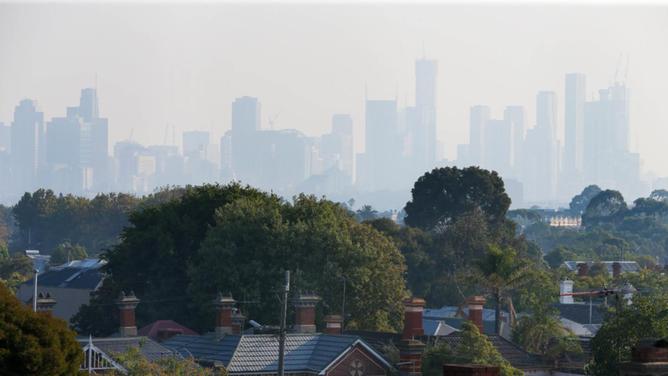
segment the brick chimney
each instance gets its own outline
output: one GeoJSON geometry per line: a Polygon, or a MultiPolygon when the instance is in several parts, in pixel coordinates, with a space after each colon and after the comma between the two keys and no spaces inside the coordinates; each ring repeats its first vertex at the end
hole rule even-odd
{"type": "Polygon", "coordinates": [[[425,300],[420,298],[414,297],[404,300],[404,326],[402,335],[402,339],[410,339],[424,335],[423,324],[423,313],[425,304],[425,300]]]}
{"type": "Polygon", "coordinates": [[[135,295],[133,291],[132,291],[127,295],[122,291],[119,298],[116,303],[119,309],[119,316],[120,322],[119,333],[121,337],[130,337],[137,336],[137,330],[135,318],[135,310],[140,301],[135,295]]]}
{"type": "Polygon", "coordinates": [[[241,334],[244,328],[245,322],[246,317],[241,313],[239,309],[236,309],[233,313],[231,318],[232,322],[233,332],[235,334],[241,334]]]}
{"type": "Polygon", "coordinates": [[[343,319],[341,315],[326,315],[323,320],[325,324],[325,327],[323,331],[326,334],[334,335],[338,335],[342,334],[342,329],[343,319]]]}
{"type": "Polygon", "coordinates": [[[57,301],[48,292],[46,293],[40,292],[38,295],[36,307],[37,307],[37,312],[51,313],[57,301]]]}
{"type": "Polygon", "coordinates": [[[583,277],[588,275],[589,271],[589,267],[587,263],[585,262],[581,263],[578,263],[577,266],[578,271],[577,273],[578,277],[583,277]]]}
{"type": "Polygon", "coordinates": [[[294,301],[295,315],[295,322],[293,326],[293,331],[297,333],[316,333],[315,318],[315,308],[317,304],[321,299],[315,293],[311,292],[301,293],[301,291],[294,301]]]}
{"type": "Polygon", "coordinates": [[[399,345],[400,357],[400,363],[399,370],[401,376],[418,376],[422,374],[421,365],[421,361],[425,346],[418,338],[424,334],[422,319],[425,305],[425,301],[420,298],[413,297],[408,299],[404,300],[404,326],[402,335],[402,339],[399,345]]]}
{"type": "Polygon", "coordinates": [[[480,333],[484,333],[483,320],[483,308],[486,301],[483,296],[472,296],[466,300],[468,307],[469,312],[468,315],[468,320],[475,324],[479,328],[480,333]]]}
{"type": "Polygon", "coordinates": [[[572,295],[562,295],[565,294],[572,294],[573,292],[573,288],[574,282],[570,280],[567,279],[560,282],[560,293],[559,302],[562,304],[574,304],[574,300],[572,295]]]}
{"type": "Polygon", "coordinates": [[[613,262],[612,267],[612,272],[613,278],[617,278],[621,275],[622,271],[622,267],[620,263],[618,262],[613,262]]]}
{"type": "Polygon", "coordinates": [[[214,301],[214,305],[216,309],[215,333],[219,338],[227,334],[233,334],[235,330],[232,316],[236,302],[230,294],[224,295],[219,292],[217,297],[214,301]]]}

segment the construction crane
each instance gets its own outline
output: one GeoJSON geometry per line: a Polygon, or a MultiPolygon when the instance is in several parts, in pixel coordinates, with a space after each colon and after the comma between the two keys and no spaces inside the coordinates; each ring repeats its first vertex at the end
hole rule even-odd
{"type": "Polygon", "coordinates": [[[270,130],[274,130],[274,125],[276,120],[280,115],[280,113],[279,113],[275,115],[274,116],[269,118],[268,122],[270,130]]]}

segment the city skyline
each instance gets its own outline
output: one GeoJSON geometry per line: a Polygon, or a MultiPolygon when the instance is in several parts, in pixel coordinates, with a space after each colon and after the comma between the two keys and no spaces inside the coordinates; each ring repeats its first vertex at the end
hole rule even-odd
{"type": "Polygon", "coordinates": [[[668,32],[663,19],[665,8],[637,7],[558,6],[509,8],[496,6],[424,5],[407,10],[401,5],[384,5],[381,18],[373,4],[310,7],[305,5],[240,7],[234,4],[202,5],[184,8],[177,4],[156,9],[146,5],[126,6],[120,4],[102,5],[96,8],[73,4],[54,7],[45,4],[28,7],[3,3],[3,22],[0,44],[9,46],[15,40],[30,41],[1,62],[4,86],[0,90],[0,121],[9,124],[14,107],[23,96],[37,99],[47,119],[66,116],[63,109],[76,102],[79,88],[96,86],[99,90],[101,112],[110,119],[109,144],[132,138],[145,145],[162,143],[166,133],[178,140],[185,131],[210,131],[215,141],[231,128],[231,113],[228,103],[244,95],[257,97],[264,103],[261,127],[267,129],[272,118],[276,129],[296,129],[310,136],[327,133],[333,113],[349,113],[353,119],[356,153],[364,151],[364,98],[397,100],[399,108],[415,104],[414,59],[423,57],[438,61],[435,110],[439,137],[448,160],[455,160],[457,145],[468,143],[468,108],[483,103],[490,106],[492,118],[501,118],[506,105],[520,105],[526,108],[526,130],[535,126],[534,96],[538,90],[555,91],[558,99],[557,137],[564,146],[564,73],[581,72],[587,75],[587,101],[598,88],[608,87],[614,80],[621,52],[630,55],[629,86],[633,88],[631,107],[633,126],[630,148],[643,156],[643,169],[665,177],[668,169],[662,162],[661,141],[668,115],[660,102],[660,92],[668,84],[665,69],[668,56],[656,48],[668,32]],[[247,34],[249,44],[243,46],[231,40],[225,28],[239,26],[233,18],[255,20],[238,30],[247,34]],[[545,31],[536,36],[526,35],[511,22],[528,14],[533,17],[522,21],[532,25],[545,23],[545,31]],[[51,36],[57,24],[49,18],[67,21],[73,27],[60,30],[45,46],[46,35],[51,36]],[[359,19],[350,15],[351,8],[358,17],[368,16],[362,35],[358,33],[359,19]],[[550,31],[568,14],[570,28],[550,31]],[[111,35],[111,26],[122,20],[127,28],[111,35]],[[64,64],[48,64],[50,56],[65,56],[64,64]],[[296,20],[295,28],[283,28],[278,20],[296,20]],[[179,20],[184,26],[175,32],[166,26],[179,20]],[[133,55],[115,55],[119,43],[133,55]],[[307,47],[314,52],[296,59],[297,51],[307,47]],[[310,38],[298,33],[303,26],[316,34],[310,38]],[[93,26],[96,31],[85,35],[76,30],[93,26]],[[597,17],[597,28],[588,28],[591,17],[597,17]],[[86,56],[80,50],[82,45],[92,46],[86,56]],[[344,24],[349,31],[332,36],[344,24]],[[260,32],[270,27],[275,37],[260,32]],[[471,45],[483,47],[470,52],[471,45]],[[632,26],[642,21],[642,28],[632,26]],[[25,22],[27,16],[35,23],[25,22]]]}

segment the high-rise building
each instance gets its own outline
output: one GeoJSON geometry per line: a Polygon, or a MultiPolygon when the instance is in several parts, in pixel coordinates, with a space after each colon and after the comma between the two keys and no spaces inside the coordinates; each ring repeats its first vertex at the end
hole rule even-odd
{"type": "Polygon", "coordinates": [[[484,133],[486,125],[490,118],[490,108],[487,106],[478,105],[471,108],[470,111],[470,126],[469,130],[470,134],[469,138],[468,157],[469,163],[472,165],[481,165],[484,160],[484,139],[485,141],[484,133]]]}
{"type": "Polygon", "coordinates": [[[511,169],[512,141],[512,123],[505,119],[501,120],[488,120],[485,126],[484,135],[484,162],[482,165],[484,168],[496,171],[503,176],[509,176],[511,169]]]}
{"type": "Polygon", "coordinates": [[[513,169],[513,175],[518,176],[521,166],[526,125],[525,116],[525,111],[523,106],[507,106],[504,111],[504,119],[510,124],[512,132],[511,161],[511,165],[513,169]]]}
{"type": "Polygon", "coordinates": [[[586,78],[584,74],[578,73],[571,73],[566,75],[565,80],[565,105],[564,122],[565,126],[564,159],[563,166],[565,174],[572,179],[582,172],[583,166],[584,145],[583,141],[584,137],[584,113],[586,86],[586,78]]]}
{"type": "Polygon", "coordinates": [[[390,190],[396,188],[397,182],[396,164],[400,147],[397,131],[398,119],[396,100],[367,100],[365,108],[365,155],[362,159],[363,163],[358,170],[358,176],[363,184],[362,188],[368,190],[390,190]]]}
{"type": "Polygon", "coordinates": [[[531,202],[542,201],[551,201],[556,199],[557,190],[558,156],[558,145],[556,139],[557,117],[557,102],[556,93],[547,91],[540,91],[536,98],[536,127],[528,132],[525,144],[525,151],[524,162],[527,166],[523,170],[524,175],[523,180],[525,184],[526,200],[531,202]]]}
{"type": "Polygon", "coordinates": [[[244,183],[251,184],[260,180],[257,165],[261,162],[258,150],[258,137],[257,133],[260,129],[261,115],[261,105],[257,98],[249,97],[236,98],[232,105],[231,120],[232,120],[231,135],[233,141],[231,153],[232,158],[231,163],[234,176],[244,183]]]}
{"type": "Polygon", "coordinates": [[[416,116],[416,120],[412,134],[412,151],[415,161],[416,166],[421,172],[431,169],[437,157],[437,121],[436,112],[437,90],[437,74],[438,68],[436,60],[418,59],[415,64],[416,86],[416,99],[415,104],[416,116]]]}
{"type": "Polygon", "coordinates": [[[346,174],[349,178],[348,183],[352,183],[353,171],[353,155],[354,151],[353,136],[353,124],[352,117],[347,114],[335,114],[332,118],[332,128],[331,132],[322,136],[320,148],[320,155],[323,161],[323,169],[326,170],[335,167],[346,174]]]}
{"type": "Polygon", "coordinates": [[[28,191],[32,191],[38,187],[38,181],[37,176],[38,168],[42,167],[46,156],[45,149],[45,145],[44,122],[43,113],[38,110],[36,102],[28,99],[23,99],[15,108],[13,122],[11,128],[11,157],[12,179],[14,182],[14,191],[18,193],[28,191]]]}

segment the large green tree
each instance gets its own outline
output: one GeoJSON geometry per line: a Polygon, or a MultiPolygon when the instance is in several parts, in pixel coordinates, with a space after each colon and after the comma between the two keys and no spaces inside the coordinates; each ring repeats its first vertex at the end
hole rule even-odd
{"type": "Polygon", "coordinates": [[[573,215],[581,215],[586,209],[592,199],[598,194],[602,191],[600,187],[596,185],[589,185],[579,194],[573,197],[569,205],[570,210],[573,215]]]}
{"type": "Polygon", "coordinates": [[[9,376],[37,375],[52,376],[76,375],[83,359],[83,354],[80,346],[75,337],[75,333],[68,329],[64,321],[54,318],[46,313],[35,313],[17,299],[4,285],[0,282],[0,373],[9,376]]]}
{"type": "Polygon", "coordinates": [[[301,195],[295,198],[294,203],[284,203],[270,196],[243,198],[219,208],[216,213],[216,226],[211,229],[190,269],[191,282],[189,291],[194,297],[193,312],[203,311],[204,328],[210,328],[213,315],[209,302],[217,290],[230,291],[235,297],[257,302],[244,307],[246,315],[264,323],[276,324],[280,305],[275,296],[282,283],[282,270],[293,270],[293,290],[317,291],[322,298],[320,313],[341,313],[344,278],[346,285],[346,311],[348,327],[384,331],[400,330],[402,313],[401,299],[406,296],[403,279],[404,259],[390,240],[369,226],[357,223],[342,206],[331,202],[301,195]]]}
{"type": "Polygon", "coordinates": [[[412,190],[412,199],[406,205],[405,209],[406,213],[405,222],[408,226],[418,227],[425,230],[439,230],[450,224],[454,219],[463,214],[478,209],[483,213],[486,221],[492,225],[498,224],[504,220],[511,201],[505,191],[503,180],[496,172],[473,167],[469,167],[461,169],[456,167],[447,167],[445,168],[438,168],[426,173],[416,181],[412,190]]]}
{"type": "Polygon", "coordinates": [[[623,197],[619,191],[611,190],[605,190],[593,197],[587,206],[582,216],[583,225],[588,226],[594,226],[609,223],[616,223],[623,219],[624,215],[628,209],[628,207],[623,197]]]}

